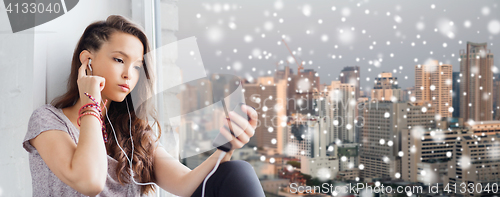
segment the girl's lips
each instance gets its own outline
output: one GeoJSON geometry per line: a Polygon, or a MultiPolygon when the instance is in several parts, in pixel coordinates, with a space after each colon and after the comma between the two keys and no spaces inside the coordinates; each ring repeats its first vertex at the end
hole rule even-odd
{"type": "Polygon", "coordinates": [[[129,90],[130,89],[124,86],[119,85],[120,88],[121,86],[121,88],[124,92],[128,92],[129,90]]]}

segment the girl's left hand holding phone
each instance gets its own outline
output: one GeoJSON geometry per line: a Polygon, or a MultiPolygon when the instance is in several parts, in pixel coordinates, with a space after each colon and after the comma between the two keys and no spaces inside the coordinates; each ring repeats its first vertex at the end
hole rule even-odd
{"type": "Polygon", "coordinates": [[[221,134],[227,139],[231,139],[232,150],[242,148],[245,144],[249,142],[250,138],[254,135],[257,124],[258,118],[256,110],[246,105],[240,105],[242,112],[246,114],[249,118],[249,120],[239,115],[233,111],[229,112],[229,120],[224,122],[225,127],[220,128],[221,134]],[[231,128],[234,134],[234,138],[233,136],[227,128],[231,128]]]}

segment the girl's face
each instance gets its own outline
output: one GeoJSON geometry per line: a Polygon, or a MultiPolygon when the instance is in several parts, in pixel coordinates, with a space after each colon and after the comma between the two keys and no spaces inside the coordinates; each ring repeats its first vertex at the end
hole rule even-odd
{"type": "Polygon", "coordinates": [[[94,75],[100,76],[105,78],[105,86],[101,94],[104,100],[106,99],[118,102],[122,102],[129,93],[133,90],[139,79],[140,70],[143,69],[143,43],[136,37],[126,33],[116,32],[112,34],[109,40],[102,45],[100,50],[94,56],[91,63],[94,75]]]}

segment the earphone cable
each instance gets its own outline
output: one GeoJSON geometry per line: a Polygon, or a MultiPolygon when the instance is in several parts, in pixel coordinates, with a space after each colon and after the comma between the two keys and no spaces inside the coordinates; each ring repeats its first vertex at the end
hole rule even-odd
{"type": "Polygon", "coordinates": [[[205,195],[205,188],[207,180],[214,174],[217,169],[219,165],[221,160],[223,159],[226,154],[225,150],[224,152],[223,150],[221,154],[220,154],[215,166],[212,171],[208,174],[206,178],[204,179],[202,189],[202,197],[206,196],[205,195]]]}
{"type": "Polygon", "coordinates": [[[106,115],[107,119],[110,124],[112,131],[114,135],[115,140],[117,144],[120,149],[124,154],[129,163],[129,164],[131,179],[135,184],[140,185],[153,185],[157,184],[153,182],[144,183],[140,183],[136,182],[132,175],[134,175],[132,167],[132,162],[134,151],[134,147],[132,135],[131,130],[131,117],[128,105],[128,102],[126,98],[125,97],[128,112],[129,116],[129,132],[131,140],[132,145],[132,149],[131,158],[128,157],[126,153],[119,144],[113,125],[112,125],[107,112],[108,111],[106,106],[104,104],[104,106],[106,110],[106,115]]]}

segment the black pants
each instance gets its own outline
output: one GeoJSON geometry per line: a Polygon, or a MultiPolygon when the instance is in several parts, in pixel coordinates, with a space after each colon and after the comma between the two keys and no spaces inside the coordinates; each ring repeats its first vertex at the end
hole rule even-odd
{"type": "MultiPolygon", "coordinates": [[[[221,163],[215,173],[207,180],[205,188],[205,197],[234,197],[232,196],[241,197],[264,197],[265,195],[259,180],[252,166],[247,162],[239,160],[234,160],[221,163]]],[[[201,197],[203,184],[202,182],[193,194],[192,197],[201,197]]]]}

